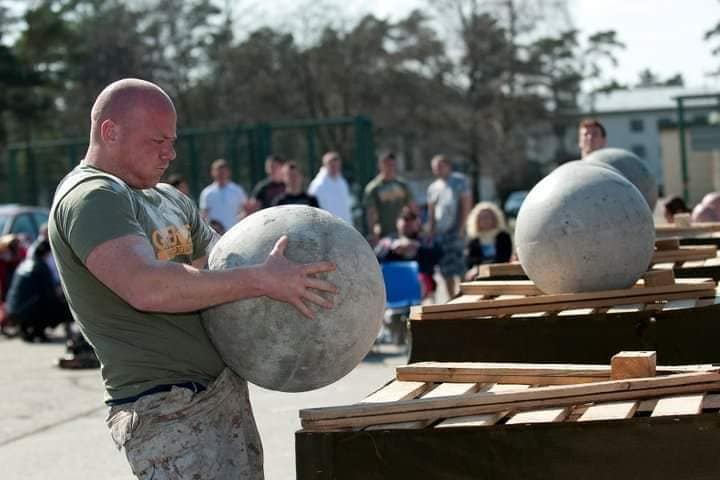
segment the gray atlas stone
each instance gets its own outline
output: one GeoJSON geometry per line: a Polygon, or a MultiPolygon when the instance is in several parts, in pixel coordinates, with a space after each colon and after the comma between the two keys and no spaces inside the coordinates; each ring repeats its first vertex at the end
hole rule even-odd
{"type": "Polygon", "coordinates": [[[652,213],[638,190],[624,177],[612,169],[588,163],[584,160],[568,163],[558,168],[538,183],[530,192],[523,203],[516,220],[515,241],[519,260],[528,277],[545,293],[573,293],[628,288],[649,268],[654,249],[654,227],[652,213]]]}
{"type": "Polygon", "coordinates": [[[644,163],[638,156],[631,152],[623,149],[615,148],[604,148],[593,152],[583,160],[602,165],[607,165],[617,170],[639,189],[641,193],[646,200],[651,210],[654,210],[658,196],[658,189],[655,177],[644,163]]]}
{"type": "Polygon", "coordinates": [[[236,301],[207,309],[202,315],[206,330],[227,365],[239,375],[251,382],[268,389],[289,392],[307,391],[325,386],[341,378],[359,364],[371,348],[380,328],[385,305],[385,289],[378,261],[366,240],[350,225],[325,211],[311,207],[292,205],[264,209],[246,218],[227,232],[212,249],[209,259],[209,269],[217,270],[263,263],[278,239],[285,234],[290,239],[284,255],[293,262],[306,263],[328,260],[336,263],[337,270],[319,275],[339,287],[332,309],[310,306],[317,314],[312,320],[302,315],[294,306],[264,297],[236,301]]]}

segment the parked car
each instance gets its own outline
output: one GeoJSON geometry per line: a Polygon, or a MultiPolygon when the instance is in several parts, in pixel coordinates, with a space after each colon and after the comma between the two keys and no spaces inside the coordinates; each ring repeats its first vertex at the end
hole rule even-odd
{"type": "Polygon", "coordinates": [[[507,217],[512,218],[516,218],[522,204],[527,196],[529,192],[525,190],[520,191],[514,191],[509,194],[506,200],[503,208],[505,213],[507,217]]]}
{"type": "Polygon", "coordinates": [[[49,212],[48,208],[11,204],[0,205],[0,235],[14,234],[23,236],[28,242],[32,242],[38,235],[40,227],[48,222],[49,212]]]}

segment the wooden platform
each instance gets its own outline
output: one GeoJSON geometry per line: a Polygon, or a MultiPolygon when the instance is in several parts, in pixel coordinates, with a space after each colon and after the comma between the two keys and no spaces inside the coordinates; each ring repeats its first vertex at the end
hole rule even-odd
{"type": "Polygon", "coordinates": [[[720,374],[715,366],[657,367],[658,377],[610,380],[611,368],[607,365],[549,364],[532,365],[492,363],[443,364],[428,363],[397,368],[397,377],[358,404],[300,411],[303,429],[295,435],[298,479],[365,478],[452,478],[555,479],[646,478],[714,478],[720,465],[715,442],[720,441],[720,374]]]}
{"type": "MultiPolygon", "coordinates": [[[[720,259],[717,255],[717,245],[703,245],[685,246],[679,245],[679,239],[671,238],[678,245],[671,249],[657,249],[652,258],[651,267],[656,268],[682,270],[692,268],[705,267],[714,268],[718,267],[718,272],[720,272],[720,259]]],[[[519,261],[513,262],[481,265],[478,270],[478,279],[496,279],[501,280],[528,279],[519,261]]],[[[694,278],[698,276],[696,271],[694,274],[676,275],[685,278],[694,278]]],[[[662,239],[656,243],[662,246],[662,239]]],[[[716,274],[720,279],[720,273],[716,274]]],[[[713,278],[713,275],[705,275],[713,278]]]]}
{"type": "Polygon", "coordinates": [[[486,281],[468,282],[461,285],[462,296],[445,305],[425,306],[413,310],[410,323],[411,337],[410,361],[535,362],[560,362],[603,363],[616,351],[626,349],[656,349],[666,363],[720,363],[720,296],[711,279],[677,279],[674,286],[644,287],[641,282],[634,288],[618,292],[596,292],[589,294],[543,296],[530,281],[486,281]]]}
{"type": "Polygon", "coordinates": [[[484,281],[461,283],[461,296],[443,305],[425,305],[413,307],[410,316],[411,320],[427,320],[475,318],[533,313],[558,315],[566,311],[592,313],[602,309],[607,310],[621,308],[631,305],[639,310],[649,309],[660,310],[682,306],[687,308],[715,303],[716,285],[712,279],[680,279],[675,284],[659,286],[646,286],[642,283],[638,283],[635,288],[584,293],[543,295],[531,281],[484,281]],[[683,303],[667,303],[682,299],[683,303]]]}
{"type": "Polygon", "coordinates": [[[563,364],[521,364],[483,363],[455,364],[427,363],[398,367],[396,379],[358,404],[353,405],[300,410],[300,416],[304,430],[311,431],[378,428],[438,428],[503,424],[622,419],[646,412],[651,416],[697,414],[704,410],[718,412],[720,406],[720,373],[718,367],[703,365],[680,367],[658,367],[661,376],[619,380],[610,380],[610,366],[563,364]]]}
{"type": "Polygon", "coordinates": [[[687,237],[711,234],[716,232],[720,232],[720,222],[703,222],[699,223],[694,223],[687,227],[681,227],[674,224],[658,224],[655,228],[657,238],[674,237],[687,237]]]}

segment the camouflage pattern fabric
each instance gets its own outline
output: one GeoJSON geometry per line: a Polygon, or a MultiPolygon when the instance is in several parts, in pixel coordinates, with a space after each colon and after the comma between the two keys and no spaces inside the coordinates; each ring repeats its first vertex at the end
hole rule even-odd
{"type": "Polygon", "coordinates": [[[185,388],[173,387],[172,391],[145,396],[131,404],[110,407],[107,422],[113,439],[118,449],[124,448],[133,473],[141,480],[220,479],[263,479],[263,461],[261,444],[249,401],[247,383],[226,368],[213,384],[205,391],[197,393],[185,388]]]}

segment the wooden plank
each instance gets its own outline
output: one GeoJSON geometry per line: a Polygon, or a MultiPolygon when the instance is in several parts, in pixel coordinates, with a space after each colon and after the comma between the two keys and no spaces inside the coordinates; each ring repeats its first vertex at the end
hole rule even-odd
{"type": "MultiPolygon", "coordinates": [[[[595,377],[609,378],[611,370],[609,365],[581,364],[541,364],[501,362],[420,362],[396,367],[396,375],[398,380],[415,381],[420,376],[427,375],[432,376],[434,382],[466,382],[485,383],[484,376],[536,376],[540,378],[551,376],[595,377]],[[464,377],[473,378],[473,380],[458,380],[464,377]]],[[[517,384],[526,382],[512,382],[517,384]]]]}
{"type": "Polygon", "coordinates": [[[720,223],[712,222],[704,222],[700,223],[695,223],[688,227],[682,227],[672,224],[659,224],[655,226],[656,232],[656,237],[660,238],[673,237],[684,237],[697,236],[706,233],[710,233],[720,231],[720,223]]]}
{"type": "Polygon", "coordinates": [[[659,399],[651,416],[655,417],[660,416],[683,415],[690,415],[700,413],[702,409],[704,393],[693,395],[685,395],[661,398],[659,399]]]}
{"type": "MultiPolygon", "coordinates": [[[[502,382],[494,383],[535,384],[541,384],[554,381],[558,384],[585,383],[589,381],[601,381],[610,379],[611,373],[611,366],[607,365],[583,364],[539,364],[496,362],[419,362],[403,366],[396,367],[396,375],[398,380],[407,381],[445,383],[457,382],[462,383],[491,383],[493,378],[502,378],[502,382]]],[[[706,372],[719,372],[720,368],[709,364],[699,365],[665,366],[656,366],[656,373],[664,374],[673,373],[706,372]]]]}
{"type": "Polygon", "coordinates": [[[463,295],[469,295],[473,294],[480,295],[489,295],[512,294],[531,296],[542,294],[542,291],[537,288],[532,281],[526,280],[508,281],[486,280],[479,280],[481,281],[465,282],[461,283],[460,290],[463,295]]]}
{"type": "Polygon", "coordinates": [[[629,401],[625,402],[614,402],[595,404],[591,405],[577,421],[588,421],[607,420],[629,418],[634,415],[639,405],[639,402],[633,401],[629,401]]]}
{"type": "Polygon", "coordinates": [[[654,252],[652,259],[652,263],[677,262],[684,262],[696,260],[704,260],[718,256],[717,255],[717,247],[713,245],[709,245],[707,246],[684,246],[677,250],[658,251],[654,252]]]}
{"type": "Polygon", "coordinates": [[[520,262],[508,262],[506,263],[497,263],[480,265],[478,269],[478,278],[488,278],[504,276],[524,276],[525,274],[520,262]]]}
{"type": "MultiPolygon", "coordinates": [[[[493,425],[506,416],[509,411],[469,416],[464,416],[446,419],[436,425],[435,428],[459,427],[476,426],[482,426],[493,425]]],[[[487,388],[487,392],[519,391],[529,388],[529,385],[515,384],[492,384],[487,388]]]]}
{"type": "Polygon", "coordinates": [[[611,379],[615,380],[646,377],[654,377],[656,373],[656,352],[652,351],[622,351],[615,355],[611,359],[611,379]]]}
{"type": "MultiPolygon", "coordinates": [[[[461,395],[469,393],[473,393],[477,391],[479,387],[476,383],[447,383],[438,385],[437,387],[425,393],[421,398],[434,398],[461,395]]],[[[428,420],[405,422],[383,425],[367,427],[367,430],[386,429],[416,429],[425,428],[438,419],[428,419],[428,420]]]]}
{"type": "Polygon", "coordinates": [[[308,409],[299,411],[303,427],[309,429],[331,429],[361,427],[369,425],[472,415],[518,409],[525,410],[567,406],[592,402],[635,400],[680,394],[687,395],[720,389],[720,372],[667,375],[663,377],[608,381],[581,385],[540,387],[518,392],[479,393],[460,396],[410,400],[377,404],[359,404],[344,406],[308,409]]]}
{"type": "Polygon", "coordinates": [[[660,251],[667,250],[677,250],[680,246],[680,242],[679,238],[675,237],[671,238],[660,239],[655,241],[655,246],[656,250],[660,251]]]}
{"type": "Polygon", "coordinates": [[[680,279],[676,284],[651,287],[645,287],[594,292],[561,294],[551,294],[526,297],[495,300],[487,300],[450,303],[441,305],[427,305],[418,307],[422,313],[434,313],[456,311],[466,309],[499,308],[503,307],[533,305],[552,305],[568,303],[570,304],[584,301],[600,299],[615,299],[615,305],[637,303],[633,301],[625,301],[626,298],[632,298],[639,295],[647,296],[654,295],[661,297],[667,294],[704,290],[714,290],[717,286],[712,279],[680,279]]]}
{"type": "Polygon", "coordinates": [[[509,418],[506,424],[517,424],[540,423],[550,423],[564,420],[569,414],[571,407],[557,407],[555,408],[550,408],[520,412],[509,418]]]}
{"type": "Polygon", "coordinates": [[[374,393],[365,398],[362,402],[367,403],[387,402],[391,401],[404,400],[416,398],[433,388],[433,383],[410,381],[402,381],[394,380],[374,393]]]}
{"type": "MultiPolygon", "coordinates": [[[[558,311],[579,308],[588,308],[617,305],[619,303],[644,303],[655,302],[660,298],[664,300],[669,300],[708,297],[714,296],[715,289],[706,287],[701,290],[691,290],[677,293],[653,294],[639,294],[622,298],[605,298],[594,300],[585,300],[573,302],[542,304],[513,305],[498,307],[491,307],[489,303],[477,302],[473,304],[467,304],[464,308],[448,311],[437,311],[429,313],[423,310],[424,307],[411,307],[410,320],[433,320],[460,319],[511,314],[528,313],[542,311],[558,311]],[[481,308],[475,308],[478,304],[481,308]]],[[[520,300],[504,300],[500,302],[515,302],[520,300]]]]}
{"type": "Polygon", "coordinates": [[[643,284],[647,287],[667,285],[671,285],[675,283],[675,279],[673,270],[652,270],[647,272],[642,276],[643,284]]]}

